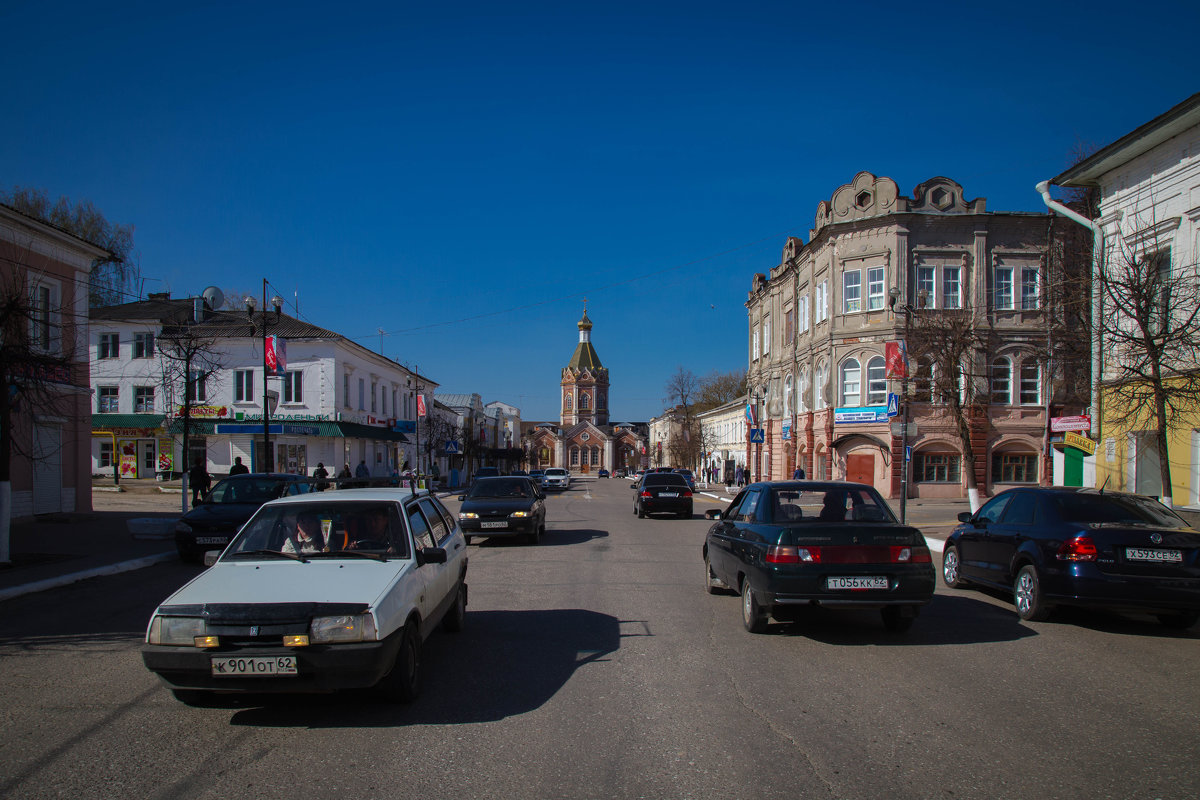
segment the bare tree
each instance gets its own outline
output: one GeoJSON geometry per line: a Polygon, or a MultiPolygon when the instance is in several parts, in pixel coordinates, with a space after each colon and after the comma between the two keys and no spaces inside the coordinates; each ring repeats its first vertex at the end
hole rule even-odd
{"type": "Polygon", "coordinates": [[[986,406],[980,407],[980,387],[986,386],[987,376],[976,372],[977,365],[984,363],[987,342],[976,323],[973,312],[969,309],[909,310],[907,345],[910,358],[914,359],[917,366],[914,384],[914,401],[928,403],[933,416],[939,408],[952,423],[962,457],[962,470],[972,511],[977,510],[981,504],[975,452],[972,442],[972,426],[986,418],[986,406]]]}
{"type": "Polygon", "coordinates": [[[747,393],[747,374],[745,369],[739,369],[727,373],[713,372],[701,380],[696,405],[699,410],[708,410],[717,407],[741,397],[747,393]]]}
{"type": "Polygon", "coordinates": [[[189,465],[193,409],[206,403],[208,379],[223,367],[215,336],[205,334],[203,325],[184,322],[163,326],[156,341],[162,375],[165,408],[178,405],[182,431],[182,465],[177,465],[185,477],[183,504],[186,512],[187,493],[186,478],[189,465]]]}
{"type": "Polygon", "coordinates": [[[45,190],[17,186],[6,192],[0,193],[0,202],[26,215],[55,226],[85,241],[105,249],[109,254],[93,262],[89,287],[89,305],[93,307],[120,304],[128,301],[134,296],[133,287],[140,275],[140,269],[133,255],[133,226],[110,223],[90,201],[85,200],[74,203],[62,196],[52,204],[45,190]]]}
{"type": "MultiPolygon", "coordinates": [[[[1200,410],[1200,284],[1196,264],[1174,264],[1170,245],[1162,246],[1151,236],[1134,245],[1119,237],[1115,248],[1110,248],[1100,272],[1106,310],[1098,321],[1105,352],[1105,400],[1113,405],[1106,416],[1125,420],[1130,426],[1144,426],[1153,432],[1159,459],[1163,503],[1173,504],[1170,460],[1168,456],[1168,434],[1177,421],[1200,410]]],[[[1153,229],[1153,220],[1137,220],[1136,230],[1153,229]]]]}

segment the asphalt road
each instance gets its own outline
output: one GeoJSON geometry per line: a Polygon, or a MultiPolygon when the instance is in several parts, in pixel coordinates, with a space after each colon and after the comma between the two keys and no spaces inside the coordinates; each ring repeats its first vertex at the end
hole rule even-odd
{"type": "Polygon", "coordinates": [[[702,585],[703,501],[694,520],[636,519],[628,482],[601,479],[549,498],[550,530],[539,547],[483,541],[471,548],[471,604],[463,634],[436,633],[426,644],[424,693],[412,706],[389,706],[365,694],[235,701],[217,709],[181,706],[140,663],[139,644],[152,607],[199,569],[172,563],[0,602],[0,796],[96,798],[376,797],[457,798],[992,798],[1193,798],[1200,795],[1200,630],[1172,634],[1148,619],[1064,611],[1046,623],[1020,623],[1005,597],[942,588],[908,634],[886,634],[876,613],[826,614],[755,637],[742,631],[737,597],[706,595],[702,585]]]}

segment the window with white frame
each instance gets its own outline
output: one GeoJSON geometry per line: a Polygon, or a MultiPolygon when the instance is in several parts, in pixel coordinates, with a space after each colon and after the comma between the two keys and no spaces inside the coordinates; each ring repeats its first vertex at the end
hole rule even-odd
{"type": "Polygon", "coordinates": [[[997,266],[994,271],[993,308],[1000,310],[1012,309],[1014,300],[1013,287],[1013,267],[997,266]]]}
{"type": "Polygon", "coordinates": [[[370,409],[371,413],[378,413],[378,383],[372,380],[370,387],[370,409]]]}
{"type": "Polygon", "coordinates": [[[857,270],[843,271],[843,313],[859,313],[862,309],[862,298],[861,271],[857,270]]]}
{"type": "Polygon", "coordinates": [[[152,358],[154,355],[154,334],[149,332],[134,333],[133,348],[133,358],[144,359],[152,358]]]}
{"type": "Polygon", "coordinates": [[[152,386],[134,386],[134,413],[150,413],[155,411],[155,388],[152,386]]]}
{"type": "Polygon", "coordinates": [[[1007,405],[1011,403],[1012,368],[1011,361],[1006,357],[999,357],[994,360],[991,366],[991,404],[1007,405]]]}
{"type": "Polygon", "coordinates": [[[785,311],[785,336],[784,338],[785,346],[789,345],[795,340],[795,313],[794,309],[789,309],[785,311]]]}
{"type": "Polygon", "coordinates": [[[60,288],[56,282],[40,279],[32,287],[30,315],[30,342],[33,347],[44,352],[57,353],[61,351],[61,311],[59,307],[60,288]]]}
{"type": "Polygon", "coordinates": [[[98,389],[98,400],[97,413],[118,413],[119,386],[100,386],[98,389]]]}
{"type": "Polygon", "coordinates": [[[792,375],[788,374],[785,378],[784,385],[784,416],[789,418],[792,414],[793,404],[793,394],[794,384],[792,375]]]}
{"type": "Polygon", "coordinates": [[[1010,452],[995,452],[992,458],[992,479],[994,483],[1036,483],[1038,479],[1037,455],[1032,453],[1010,452]]]}
{"type": "Polygon", "coordinates": [[[816,367],[814,385],[814,406],[815,410],[822,410],[827,408],[824,393],[828,375],[827,365],[823,363],[816,367]]]}
{"type": "Polygon", "coordinates": [[[842,407],[861,406],[861,365],[857,359],[850,358],[842,363],[840,370],[841,395],[842,407]]]}
{"type": "Polygon", "coordinates": [[[769,352],[771,337],[771,320],[769,315],[764,316],[762,334],[762,352],[764,356],[769,352]]]}
{"type": "Polygon", "coordinates": [[[114,458],[113,443],[110,439],[109,441],[101,440],[99,444],[99,449],[98,466],[102,468],[108,467],[112,467],[114,463],[114,458]]]}
{"type": "Polygon", "coordinates": [[[752,331],[752,360],[758,360],[760,356],[759,339],[759,331],[758,327],[754,327],[752,331]]]}
{"type": "Polygon", "coordinates": [[[283,379],[283,390],[282,403],[299,404],[303,402],[303,372],[298,370],[286,372],[283,379]]]}
{"type": "Polygon", "coordinates": [[[190,403],[207,401],[207,373],[203,371],[194,370],[189,374],[186,389],[185,402],[190,403]]]}
{"type": "Polygon", "coordinates": [[[1021,270],[1021,310],[1037,310],[1040,306],[1040,270],[1035,267],[1028,267],[1021,270]]]}
{"type": "Polygon", "coordinates": [[[799,300],[798,306],[799,306],[797,326],[800,333],[807,331],[809,327],[809,321],[810,299],[808,295],[804,294],[799,300]]]}
{"type": "Polygon", "coordinates": [[[97,359],[114,359],[119,357],[119,333],[99,333],[97,359]]]}
{"type": "Polygon", "coordinates": [[[887,387],[885,359],[881,356],[877,356],[870,359],[867,366],[867,390],[868,394],[867,405],[882,405],[887,403],[887,387]]]}
{"type": "Polygon", "coordinates": [[[254,398],[254,372],[251,370],[235,370],[233,376],[234,398],[234,402],[251,402],[254,398]]]}
{"type": "Polygon", "coordinates": [[[824,280],[816,288],[816,295],[814,301],[814,324],[820,323],[828,318],[828,281],[824,280]]]}
{"type": "Polygon", "coordinates": [[[1031,359],[1022,363],[1020,370],[1020,404],[1025,405],[1040,405],[1040,367],[1036,360],[1031,359]]]}
{"type": "Polygon", "coordinates": [[[923,294],[927,298],[929,303],[935,303],[937,294],[936,289],[936,268],[931,266],[921,266],[917,268],[917,286],[918,298],[923,294]]]}
{"type": "Polygon", "coordinates": [[[882,267],[872,267],[867,269],[868,289],[868,297],[867,306],[868,310],[879,310],[884,308],[885,298],[885,269],[882,267]]]}
{"type": "Polygon", "coordinates": [[[797,394],[797,408],[800,413],[806,413],[809,409],[808,393],[810,386],[810,377],[807,365],[801,372],[798,385],[797,394]]]}
{"type": "Polygon", "coordinates": [[[961,272],[961,267],[942,266],[942,278],[941,307],[945,309],[956,309],[962,307],[961,288],[960,278],[961,272]]]}

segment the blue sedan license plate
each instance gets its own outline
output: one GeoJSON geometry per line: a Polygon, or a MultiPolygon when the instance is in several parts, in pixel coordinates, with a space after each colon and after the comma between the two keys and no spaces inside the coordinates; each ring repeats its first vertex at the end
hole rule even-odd
{"type": "Polygon", "coordinates": [[[211,669],[213,677],[264,677],[297,676],[296,656],[276,656],[274,657],[215,657],[211,659],[211,669]]]}
{"type": "Polygon", "coordinates": [[[1126,548],[1125,553],[1126,560],[1156,563],[1181,563],[1183,559],[1181,550],[1163,549],[1126,548]]]}

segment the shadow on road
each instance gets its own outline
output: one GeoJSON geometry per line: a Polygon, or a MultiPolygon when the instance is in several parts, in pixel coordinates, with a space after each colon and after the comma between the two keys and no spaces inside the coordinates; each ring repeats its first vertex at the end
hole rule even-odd
{"type": "MultiPolygon", "coordinates": [[[[562,529],[548,528],[541,537],[537,547],[575,545],[584,543],[609,536],[608,531],[593,529],[562,529]]],[[[486,534],[472,532],[473,546],[483,547],[528,546],[523,537],[505,536],[488,538],[486,534]]]]}
{"type": "Polygon", "coordinates": [[[1026,627],[1014,613],[980,600],[952,595],[935,595],[931,603],[925,606],[909,631],[901,633],[885,631],[879,610],[849,611],[811,608],[795,623],[770,625],[767,633],[785,636],[801,636],[832,645],[853,646],[917,646],[974,644],[1017,640],[1038,635],[1036,631],[1026,627]]]}
{"type": "MultiPolygon", "coordinates": [[[[412,705],[390,705],[366,691],[307,697],[232,697],[225,707],[242,707],[231,717],[231,724],[242,726],[328,728],[472,723],[494,721],[536,710],[552,698],[580,667],[604,660],[621,646],[621,622],[615,617],[580,609],[531,611],[492,611],[468,613],[466,630],[460,635],[433,634],[426,642],[422,654],[423,692],[412,705]]],[[[627,635],[646,635],[637,627],[627,635]]]]}

